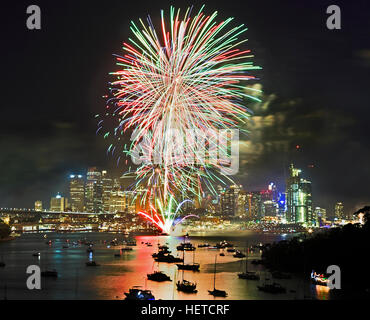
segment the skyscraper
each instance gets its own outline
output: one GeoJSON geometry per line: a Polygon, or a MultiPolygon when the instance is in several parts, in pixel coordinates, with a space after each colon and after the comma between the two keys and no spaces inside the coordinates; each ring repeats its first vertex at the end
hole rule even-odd
{"type": "Polygon", "coordinates": [[[102,181],[101,177],[102,175],[100,171],[98,171],[96,167],[92,167],[88,169],[87,178],[85,190],[85,206],[87,212],[100,213],[103,211],[103,192],[102,181]]]}
{"type": "Polygon", "coordinates": [[[58,194],[54,197],[51,198],[50,203],[50,211],[57,212],[64,212],[68,204],[68,202],[67,198],[65,198],[58,194]]]}
{"type": "Polygon", "coordinates": [[[262,196],[260,191],[251,191],[253,192],[248,192],[247,197],[247,217],[251,220],[260,220],[263,216],[262,207],[263,209],[262,196]]]}
{"type": "Polygon", "coordinates": [[[102,175],[101,179],[102,183],[102,200],[103,212],[109,212],[110,210],[110,202],[111,194],[113,190],[114,182],[112,178],[108,175],[107,171],[103,170],[105,171],[102,171],[102,175]]]}
{"type": "Polygon", "coordinates": [[[41,211],[43,210],[42,201],[38,200],[36,201],[35,202],[35,208],[34,206],[35,211],[41,211]]]}
{"type": "Polygon", "coordinates": [[[314,211],[315,212],[315,216],[317,220],[319,226],[320,226],[327,220],[326,209],[320,207],[316,207],[314,211]]]}
{"type": "Polygon", "coordinates": [[[345,214],[344,213],[344,206],[342,202],[337,202],[335,205],[334,211],[335,215],[334,216],[336,220],[345,220],[346,218],[345,214]]]}
{"type": "Polygon", "coordinates": [[[75,175],[73,174],[69,176],[70,180],[69,186],[70,196],[71,208],[73,212],[83,212],[84,210],[85,183],[82,175],[75,175]]]}
{"type": "Polygon", "coordinates": [[[286,183],[287,220],[287,222],[294,223],[304,223],[308,225],[312,225],[315,224],[315,219],[313,214],[312,205],[312,199],[311,182],[302,178],[301,177],[301,170],[296,168],[292,164],[290,167],[290,175],[286,183]]]}
{"type": "Polygon", "coordinates": [[[231,185],[230,187],[221,194],[221,215],[223,216],[227,216],[229,217],[237,215],[238,211],[238,203],[239,193],[241,189],[241,187],[236,185],[231,185]]]}

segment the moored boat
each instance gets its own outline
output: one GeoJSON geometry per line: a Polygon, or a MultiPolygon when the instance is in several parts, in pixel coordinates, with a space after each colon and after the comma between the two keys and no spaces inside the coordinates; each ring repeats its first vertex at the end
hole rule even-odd
{"type": "Polygon", "coordinates": [[[125,300],[155,300],[155,298],[151,291],[142,289],[140,286],[135,286],[131,288],[130,288],[128,293],[124,293],[126,296],[125,300]]]}
{"type": "Polygon", "coordinates": [[[148,274],[147,275],[148,280],[156,281],[159,282],[168,281],[172,281],[171,278],[161,271],[154,271],[154,273],[148,274]]]}
{"type": "Polygon", "coordinates": [[[196,287],[197,285],[198,284],[185,280],[180,281],[182,282],[178,281],[176,285],[177,286],[177,290],[180,291],[187,293],[197,293],[196,287]]]}

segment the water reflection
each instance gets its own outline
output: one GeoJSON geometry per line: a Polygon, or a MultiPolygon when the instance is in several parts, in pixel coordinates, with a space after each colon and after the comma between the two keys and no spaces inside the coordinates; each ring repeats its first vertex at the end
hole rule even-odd
{"type": "MultiPolygon", "coordinates": [[[[52,243],[46,245],[43,234],[25,234],[16,240],[0,244],[0,252],[4,257],[7,267],[0,269],[0,288],[7,286],[7,299],[123,299],[125,293],[133,286],[139,285],[151,290],[157,299],[198,299],[202,300],[226,298],[215,298],[207,293],[213,289],[214,260],[217,254],[216,283],[216,288],[226,290],[228,294],[227,299],[295,299],[300,297],[300,291],[303,290],[302,280],[295,278],[277,281],[287,288],[287,294],[275,295],[261,292],[257,290],[258,281],[239,279],[237,273],[245,270],[244,259],[233,258],[233,253],[224,250],[225,256],[219,256],[220,250],[214,250],[207,248],[198,248],[193,252],[184,252],[185,263],[200,262],[200,272],[185,270],[180,272],[175,263],[156,263],[151,255],[158,250],[157,246],[167,244],[172,255],[182,257],[184,253],[176,251],[176,246],[184,240],[180,237],[158,236],[136,236],[136,244],[131,251],[122,250],[120,256],[115,255],[122,246],[109,245],[115,237],[120,244],[125,238],[116,234],[102,233],[49,233],[46,239],[52,243]],[[59,275],[57,280],[42,278],[42,290],[26,290],[26,267],[32,264],[38,264],[43,269],[56,269],[59,275]],[[188,294],[176,290],[176,282],[182,279],[183,275],[186,280],[197,283],[198,294],[188,294]],[[147,274],[159,270],[167,274],[173,281],[157,282],[147,280],[147,274]],[[87,242],[93,242],[93,252],[87,252],[88,246],[77,242],[85,237],[87,242]],[[100,266],[96,268],[86,266],[86,261],[96,261],[100,266]],[[31,253],[41,252],[41,256],[36,261],[31,253]],[[65,246],[66,243],[73,243],[73,246],[65,246]],[[145,245],[150,242],[152,246],[145,245]]],[[[213,245],[225,239],[231,242],[240,250],[245,252],[246,242],[250,245],[266,242],[278,241],[282,238],[278,235],[266,235],[249,232],[233,233],[227,234],[197,235],[191,236],[190,241],[195,245],[207,243],[213,245]]],[[[267,272],[260,266],[249,263],[248,270],[258,272],[262,275],[267,272]]],[[[259,258],[260,252],[253,252],[248,255],[248,261],[259,258]]],[[[316,292],[317,297],[324,299],[323,289],[319,288],[316,292]]],[[[261,275],[261,281],[266,278],[261,275]]]]}

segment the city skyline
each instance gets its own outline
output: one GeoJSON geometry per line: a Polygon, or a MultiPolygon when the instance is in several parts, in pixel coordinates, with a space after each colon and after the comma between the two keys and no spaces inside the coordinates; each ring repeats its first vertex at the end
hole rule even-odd
{"type": "MultiPolygon", "coordinates": [[[[260,86],[263,91],[262,104],[251,107],[255,113],[251,119],[249,136],[242,136],[239,182],[251,189],[259,189],[271,178],[278,186],[285,182],[288,172],[281,174],[292,160],[315,181],[313,192],[322,207],[330,207],[339,199],[354,211],[366,202],[368,195],[364,187],[356,187],[359,179],[370,179],[370,172],[366,160],[370,157],[366,121],[369,115],[362,101],[368,101],[367,79],[370,57],[367,44],[365,2],[361,1],[355,6],[340,2],[345,18],[345,29],[332,31],[325,27],[325,4],[316,2],[303,5],[291,0],[283,4],[250,2],[246,11],[244,1],[236,1],[226,7],[220,2],[205,2],[207,13],[218,7],[222,17],[235,16],[238,23],[247,23],[249,43],[255,55],[256,63],[264,68],[258,73],[260,86]],[[336,81],[344,77],[351,80],[355,93],[349,91],[347,81],[336,81]],[[264,20],[270,21],[274,28],[266,27],[264,20]]],[[[108,70],[113,70],[114,60],[112,54],[120,51],[121,41],[128,36],[128,22],[134,17],[141,17],[169,6],[171,2],[126,4],[115,1],[87,6],[69,2],[54,4],[44,1],[39,3],[45,14],[42,31],[32,32],[24,26],[26,2],[20,1],[15,4],[5,4],[3,9],[10,13],[5,16],[3,30],[12,30],[4,36],[9,50],[8,61],[3,70],[6,83],[17,83],[16,75],[25,73],[39,75],[20,91],[17,86],[6,85],[3,100],[5,121],[0,128],[2,156],[0,166],[0,197],[4,206],[25,206],[37,198],[45,198],[51,188],[53,194],[62,188],[63,177],[90,166],[92,156],[96,165],[123,172],[127,169],[124,160],[117,169],[117,160],[107,156],[103,136],[94,134],[97,129],[94,116],[103,107],[106,84],[109,79],[108,70]],[[51,65],[60,76],[54,77],[52,89],[42,90],[44,83],[49,80],[51,65]],[[31,56],[22,54],[25,47],[35,53],[31,56]],[[59,39],[64,39],[69,44],[65,48],[60,46],[59,39]],[[66,18],[59,12],[68,12],[68,25],[64,24],[66,18]],[[106,24],[118,32],[105,32],[106,24]],[[99,17],[101,23],[97,24],[93,17],[99,17]],[[101,11],[110,13],[100,18],[101,11]],[[59,87],[66,93],[61,96],[59,87]]],[[[177,5],[186,8],[180,1],[177,5]]]]}
{"type": "MultiPolygon", "coordinates": [[[[353,212],[338,199],[331,207],[324,207],[312,199],[311,181],[307,180],[307,176],[301,177],[302,170],[291,164],[289,168],[290,176],[283,187],[278,188],[274,182],[269,182],[262,190],[248,190],[241,184],[233,185],[217,186],[218,194],[214,195],[207,193],[201,194],[202,204],[194,198],[194,207],[204,207],[209,214],[211,209],[207,204],[211,198],[213,204],[218,203],[219,207],[219,214],[223,216],[243,216],[256,219],[266,216],[278,216],[286,218],[286,222],[300,222],[317,221],[317,216],[321,217],[323,211],[325,217],[333,221],[335,217],[339,220],[350,216],[353,212]],[[221,203],[221,195],[229,195],[227,199],[238,202],[242,200],[239,195],[233,200],[234,194],[243,193],[243,205],[235,203],[232,208],[225,206],[225,202],[221,203]],[[294,215],[289,208],[297,201],[296,207],[307,206],[303,214],[306,217],[312,217],[305,220],[294,215]],[[301,198],[300,193],[309,194],[309,203],[303,202],[299,205],[299,200],[294,200],[301,198]],[[256,201],[261,203],[255,208],[256,201]],[[293,196],[294,192],[297,192],[297,196],[293,196]],[[232,190],[236,189],[236,193],[232,190]]],[[[132,185],[134,181],[134,176],[127,175],[117,176],[97,167],[88,167],[84,174],[70,174],[65,181],[66,188],[64,192],[58,191],[54,194],[49,194],[48,200],[35,199],[31,205],[25,208],[34,208],[41,207],[45,210],[56,211],[60,210],[52,210],[52,201],[56,201],[62,198],[63,211],[99,213],[109,212],[113,213],[112,207],[124,205],[111,204],[111,197],[115,198],[126,206],[128,202],[134,199],[119,200],[125,193],[132,193],[132,185]]]]}

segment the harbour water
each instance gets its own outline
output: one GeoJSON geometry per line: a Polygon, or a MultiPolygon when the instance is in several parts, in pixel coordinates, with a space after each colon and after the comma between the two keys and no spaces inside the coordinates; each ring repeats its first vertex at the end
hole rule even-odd
{"type": "MultiPolygon", "coordinates": [[[[158,250],[157,245],[167,243],[174,256],[182,257],[183,253],[176,250],[176,246],[183,241],[183,237],[163,236],[148,236],[140,235],[134,236],[137,244],[132,251],[123,251],[120,257],[115,256],[121,246],[110,246],[111,240],[116,239],[120,242],[127,238],[120,234],[112,233],[34,233],[32,234],[23,234],[15,240],[0,243],[0,255],[7,266],[0,268],[0,299],[107,299],[111,300],[124,299],[124,293],[132,286],[139,285],[152,291],[156,299],[170,300],[175,299],[207,300],[215,298],[207,293],[213,289],[214,267],[215,256],[217,256],[216,275],[216,288],[227,291],[228,295],[227,299],[245,300],[250,299],[329,299],[330,295],[326,287],[312,286],[306,278],[295,276],[286,280],[275,280],[288,289],[285,294],[270,294],[259,291],[257,285],[268,280],[271,276],[262,266],[249,263],[254,259],[259,259],[260,252],[254,252],[248,255],[248,270],[258,271],[262,277],[260,281],[238,279],[237,273],[245,269],[245,259],[234,258],[232,253],[225,251],[225,256],[219,256],[220,249],[198,248],[194,252],[185,252],[185,263],[200,262],[200,271],[178,271],[176,264],[160,263],[155,262],[151,255],[158,250]],[[42,278],[42,290],[29,290],[26,286],[26,270],[29,265],[39,265],[42,270],[57,269],[59,278],[42,278]],[[183,293],[176,290],[175,282],[183,277],[187,280],[197,283],[198,294],[183,293]],[[173,281],[157,282],[147,280],[147,274],[157,270],[164,271],[173,281]],[[87,246],[83,244],[72,245],[80,240],[84,240],[94,243],[91,257],[86,251],[87,246]],[[95,267],[86,267],[86,261],[94,260],[101,266],[95,267]],[[40,257],[32,256],[36,252],[40,252],[40,257]],[[51,246],[45,243],[51,239],[51,246]],[[145,245],[150,242],[152,246],[145,245]]],[[[223,240],[233,243],[237,249],[245,252],[246,245],[253,245],[278,241],[290,236],[263,234],[248,231],[190,234],[189,240],[195,245],[206,243],[213,245],[223,240]]]]}

